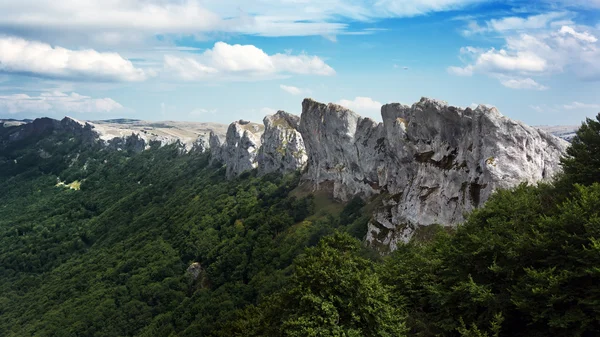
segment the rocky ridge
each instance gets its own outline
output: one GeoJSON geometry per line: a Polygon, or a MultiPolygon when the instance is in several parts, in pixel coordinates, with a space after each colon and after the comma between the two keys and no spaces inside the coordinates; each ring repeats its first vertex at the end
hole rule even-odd
{"type": "Polygon", "coordinates": [[[481,105],[474,109],[462,109],[450,106],[444,102],[424,98],[412,105],[388,104],[382,107],[382,124],[362,117],[336,104],[325,105],[311,100],[304,100],[300,129],[308,152],[308,171],[304,177],[316,187],[326,182],[332,182],[334,197],[345,201],[356,195],[368,198],[379,194],[380,207],[376,210],[370,223],[366,240],[373,245],[394,250],[399,241],[408,241],[419,227],[434,224],[449,226],[462,222],[464,214],[483,204],[495,189],[512,187],[522,182],[534,182],[550,178],[559,171],[559,159],[566,149],[568,143],[547,133],[502,116],[497,109],[481,105]]]}
{"type": "Polygon", "coordinates": [[[80,121],[70,117],[66,117],[59,121],[48,118],[40,118],[32,121],[0,120],[0,125],[4,128],[16,127],[11,133],[11,141],[19,140],[27,137],[32,134],[39,134],[46,131],[61,130],[82,136],[87,140],[100,142],[112,149],[121,150],[127,149],[135,152],[139,152],[149,148],[152,143],[161,146],[179,143],[183,152],[205,152],[209,146],[209,136],[210,132],[225,136],[226,125],[215,123],[183,122],[172,121],[158,122],[150,122],[138,120],[124,119],[97,121],[80,121]]]}
{"type": "Polygon", "coordinates": [[[225,137],[224,142],[219,136],[213,132],[210,133],[209,142],[209,148],[211,152],[211,161],[226,164],[226,177],[231,178],[241,173],[258,167],[257,156],[261,143],[261,137],[264,131],[264,126],[244,120],[240,120],[230,124],[225,137]]]}
{"type": "Polygon", "coordinates": [[[474,109],[453,107],[442,101],[423,98],[413,105],[387,104],[382,107],[382,123],[363,117],[339,105],[320,103],[310,99],[304,99],[300,118],[282,111],[264,118],[263,125],[241,120],[230,124],[224,133],[224,125],[199,123],[191,133],[189,124],[174,125],[163,122],[150,124],[129,120],[82,122],[68,117],[60,121],[43,118],[17,127],[10,137],[15,140],[55,128],[71,131],[93,141],[99,141],[112,148],[142,151],[153,141],[163,145],[178,142],[184,152],[210,152],[212,164],[225,164],[227,177],[231,178],[255,168],[260,175],[276,172],[303,171],[303,181],[315,189],[332,188],[333,197],[342,201],[358,196],[377,205],[369,225],[366,242],[383,250],[394,250],[399,242],[407,242],[420,227],[435,224],[451,226],[464,221],[464,214],[483,204],[495,189],[512,187],[522,182],[534,182],[550,178],[559,171],[559,159],[569,143],[544,131],[510,119],[500,114],[497,109],[481,105],[474,109]]]}
{"type": "Polygon", "coordinates": [[[210,138],[210,149],[213,161],[223,163],[230,178],[256,167],[259,173],[287,172],[305,169],[303,180],[315,189],[333,187],[333,196],[345,202],[356,196],[369,200],[376,198],[378,205],[369,224],[366,241],[385,250],[394,250],[398,243],[408,241],[420,227],[435,224],[451,226],[464,221],[464,214],[483,204],[495,189],[515,186],[522,182],[532,183],[550,178],[559,171],[559,159],[566,149],[568,143],[544,131],[510,119],[500,114],[496,108],[481,105],[474,109],[449,106],[446,102],[424,98],[411,106],[390,103],[382,107],[382,124],[361,116],[339,105],[320,103],[310,99],[303,100],[301,118],[281,111],[264,119],[264,129],[251,123],[240,121],[231,124],[224,140],[213,134],[210,138]]]}

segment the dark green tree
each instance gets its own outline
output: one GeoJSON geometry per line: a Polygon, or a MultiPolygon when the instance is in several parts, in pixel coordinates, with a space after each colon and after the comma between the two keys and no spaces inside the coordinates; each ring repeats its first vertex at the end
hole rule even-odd
{"type": "Polygon", "coordinates": [[[567,150],[567,155],[560,160],[564,171],[564,178],[569,185],[576,183],[586,185],[590,185],[595,182],[600,182],[600,114],[598,114],[595,120],[588,118],[582,125],[572,140],[571,145],[567,150]]]}
{"type": "Polygon", "coordinates": [[[295,261],[293,274],[288,289],[268,300],[266,307],[267,326],[264,333],[268,335],[287,336],[405,336],[404,317],[403,313],[399,308],[392,305],[389,288],[382,284],[372,262],[360,256],[360,242],[349,235],[337,232],[333,235],[326,237],[314,248],[307,249],[306,253],[295,261]]]}

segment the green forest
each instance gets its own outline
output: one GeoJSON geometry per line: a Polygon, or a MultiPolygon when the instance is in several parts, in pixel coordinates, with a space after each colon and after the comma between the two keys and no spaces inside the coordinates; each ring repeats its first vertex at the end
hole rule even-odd
{"type": "Polygon", "coordinates": [[[345,204],[331,200],[327,192],[314,192],[301,182],[300,174],[259,176],[250,171],[233,180],[225,180],[225,169],[210,164],[209,154],[183,153],[179,144],[162,147],[155,143],[146,151],[111,150],[71,134],[56,131],[43,133],[15,142],[6,141],[15,127],[0,127],[0,336],[181,336],[459,336],[470,337],[529,336],[600,336],[600,115],[583,123],[561,163],[564,172],[551,183],[519,186],[511,190],[499,190],[463,224],[451,229],[431,225],[424,234],[390,254],[382,254],[363,245],[372,204],[357,198],[345,204]]]}

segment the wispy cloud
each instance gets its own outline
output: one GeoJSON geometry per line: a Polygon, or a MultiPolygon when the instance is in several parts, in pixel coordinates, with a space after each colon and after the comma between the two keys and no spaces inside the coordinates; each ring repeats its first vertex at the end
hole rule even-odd
{"type": "MultiPolygon", "coordinates": [[[[266,36],[334,36],[348,31],[348,21],[371,21],[375,19],[416,16],[436,12],[459,9],[482,0],[384,0],[375,2],[368,0],[313,0],[291,1],[285,0],[240,2],[236,0],[206,1],[194,0],[148,0],[108,1],[96,0],[61,2],[41,0],[29,0],[20,2],[0,2],[0,23],[11,31],[28,32],[45,31],[45,36],[63,39],[68,36],[87,42],[92,41],[107,43],[125,43],[135,40],[140,40],[160,34],[175,34],[198,35],[214,33],[235,33],[266,36]]],[[[367,28],[361,32],[370,33],[383,28],[367,28]]]]}
{"type": "Polygon", "coordinates": [[[583,103],[575,101],[569,104],[567,104],[563,105],[563,108],[569,110],[593,110],[600,109],[600,104],[595,104],[583,103]]]}
{"type": "Polygon", "coordinates": [[[282,90],[290,94],[295,95],[309,94],[310,92],[310,90],[293,86],[283,85],[283,84],[279,86],[282,90]]]}
{"type": "Polygon", "coordinates": [[[508,88],[517,89],[521,89],[542,90],[547,90],[547,87],[538,83],[534,80],[530,78],[510,78],[501,80],[501,84],[508,88]]]}
{"type": "Polygon", "coordinates": [[[0,96],[0,110],[9,114],[24,113],[60,113],[64,114],[73,113],[102,113],[116,111],[124,109],[122,105],[110,98],[94,98],[73,92],[69,94],[61,92],[46,92],[36,96],[32,96],[25,94],[16,94],[0,96]]]}

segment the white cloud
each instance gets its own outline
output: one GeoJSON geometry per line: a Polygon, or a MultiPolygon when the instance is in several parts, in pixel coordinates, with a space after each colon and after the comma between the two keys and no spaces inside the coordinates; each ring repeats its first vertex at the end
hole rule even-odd
{"type": "Polygon", "coordinates": [[[234,75],[238,74],[256,77],[266,76],[284,73],[301,74],[309,74],[327,76],[334,75],[336,71],[317,56],[281,54],[269,55],[262,50],[252,45],[230,45],[224,42],[217,42],[212,49],[208,50],[196,57],[181,57],[170,55],[165,56],[165,71],[186,80],[199,80],[216,75],[234,75]]]}
{"type": "Polygon", "coordinates": [[[300,88],[293,86],[283,85],[283,84],[279,87],[283,90],[293,95],[299,95],[307,93],[310,93],[310,90],[306,89],[300,88]]]}
{"type": "Polygon", "coordinates": [[[343,99],[336,103],[351,110],[358,112],[374,113],[380,111],[383,103],[376,101],[369,97],[362,97],[358,96],[353,100],[343,99]]]}
{"type": "Polygon", "coordinates": [[[500,80],[502,84],[510,88],[543,90],[547,88],[534,80],[534,76],[546,76],[566,72],[573,73],[582,79],[593,80],[600,80],[600,46],[596,37],[581,27],[562,26],[561,28],[549,28],[541,31],[517,32],[506,32],[503,36],[506,45],[498,50],[494,48],[485,49],[470,47],[461,48],[460,59],[467,64],[461,67],[452,66],[447,69],[449,73],[460,76],[470,76],[477,73],[489,75],[500,80]]]}
{"type": "Polygon", "coordinates": [[[547,90],[547,87],[538,83],[534,80],[530,78],[511,78],[507,79],[501,80],[501,84],[508,88],[517,89],[543,90],[547,90]]]}
{"type": "Polygon", "coordinates": [[[573,23],[570,18],[574,15],[571,12],[564,11],[560,12],[551,12],[524,17],[516,16],[510,16],[497,19],[492,19],[481,24],[473,18],[467,18],[467,27],[462,31],[463,35],[468,36],[493,32],[500,33],[508,33],[512,31],[529,31],[540,30],[559,25],[568,25],[573,23]]]}
{"type": "Polygon", "coordinates": [[[170,55],[166,55],[164,58],[164,66],[166,70],[177,75],[184,80],[195,80],[215,74],[219,72],[217,69],[202,64],[198,61],[192,57],[178,57],[170,55]]]}
{"type": "Polygon", "coordinates": [[[460,67],[452,66],[448,67],[447,70],[450,74],[458,76],[472,76],[473,74],[473,66],[470,65],[465,67],[460,67]]]}
{"type": "Polygon", "coordinates": [[[471,69],[475,70],[500,73],[511,72],[543,72],[547,66],[547,61],[533,52],[529,51],[523,51],[509,52],[503,49],[496,51],[494,48],[480,55],[471,69]]]}
{"type": "Polygon", "coordinates": [[[469,20],[467,24],[467,29],[466,27],[463,31],[462,29],[462,34],[467,37],[475,34],[479,34],[488,31],[488,28],[484,26],[479,25],[476,20],[469,20]]]}
{"type": "Polygon", "coordinates": [[[158,34],[197,35],[216,32],[237,33],[266,36],[334,36],[347,30],[346,20],[365,21],[381,18],[406,17],[457,9],[482,0],[381,0],[374,2],[370,0],[276,0],[270,1],[250,0],[242,2],[235,0],[204,1],[200,0],[104,0],[66,1],[24,0],[19,2],[9,1],[0,2],[0,25],[11,31],[18,31],[27,34],[43,31],[45,35],[57,39],[63,39],[67,36],[75,37],[81,42],[126,43],[153,37],[158,34]]]}
{"type": "Polygon", "coordinates": [[[567,12],[551,12],[542,14],[530,16],[525,18],[519,17],[507,17],[500,19],[493,19],[487,22],[487,25],[489,29],[497,31],[518,30],[526,30],[547,28],[550,23],[558,19],[562,19],[570,14],[567,12]]]}
{"type": "Polygon", "coordinates": [[[10,114],[23,113],[95,113],[110,112],[123,109],[123,106],[110,98],[93,98],[81,95],[74,92],[68,94],[56,91],[43,93],[38,96],[30,96],[26,94],[16,94],[0,96],[0,112],[6,112],[10,114]]]}
{"type": "Polygon", "coordinates": [[[545,110],[542,106],[536,105],[530,105],[530,108],[535,111],[541,113],[545,111],[545,110]]]}
{"type": "Polygon", "coordinates": [[[592,43],[594,43],[598,41],[598,39],[594,36],[587,32],[582,32],[582,33],[575,31],[572,27],[566,26],[562,26],[559,32],[562,35],[570,35],[581,41],[592,43]]]}
{"type": "Polygon", "coordinates": [[[142,81],[148,76],[142,69],[138,69],[128,60],[115,53],[101,53],[94,50],[71,50],[59,47],[53,47],[47,44],[13,37],[0,37],[0,71],[11,73],[23,73],[36,76],[80,80],[90,80],[88,79],[115,81],[142,81]]]}
{"type": "Polygon", "coordinates": [[[575,101],[569,104],[567,104],[563,105],[563,108],[569,110],[589,110],[600,109],[600,104],[588,104],[575,101]]]}

